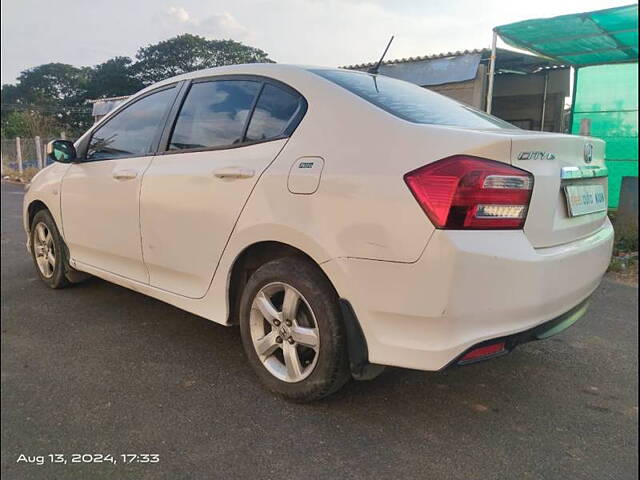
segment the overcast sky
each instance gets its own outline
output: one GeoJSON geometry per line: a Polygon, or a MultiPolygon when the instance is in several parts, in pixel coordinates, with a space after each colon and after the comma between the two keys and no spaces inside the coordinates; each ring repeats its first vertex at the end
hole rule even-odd
{"type": "Polygon", "coordinates": [[[263,49],[277,62],[338,66],[377,60],[391,34],[397,36],[386,58],[398,58],[490,46],[492,27],[520,20],[607,8],[632,3],[624,0],[324,0],[1,0],[2,83],[12,83],[21,71],[43,63],[60,62],[80,66],[98,64],[114,56],[133,56],[138,48],[183,33],[190,33],[218,39],[229,38],[263,49]]]}

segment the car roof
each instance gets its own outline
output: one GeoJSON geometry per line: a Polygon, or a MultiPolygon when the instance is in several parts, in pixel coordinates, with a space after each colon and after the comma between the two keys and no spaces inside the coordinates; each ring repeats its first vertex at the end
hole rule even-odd
{"type": "Polygon", "coordinates": [[[253,63],[249,64],[240,64],[216,67],[189,72],[165,79],[146,87],[130,97],[131,99],[145,94],[160,87],[181,81],[223,75],[250,75],[263,76],[279,80],[294,87],[311,82],[318,81],[322,82],[322,79],[309,71],[312,70],[338,70],[338,68],[315,66],[268,63],[253,63]]]}
{"type": "Polygon", "coordinates": [[[156,86],[167,83],[172,83],[178,81],[221,75],[258,75],[280,77],[287,77],[301,72],[305,72],[311,69],[336,69],[325,67],[285,64],[267,63],[252,63],[250,64],[240,64],[216,67],[204,69],[175,76],[154,84],[156,86]]]}

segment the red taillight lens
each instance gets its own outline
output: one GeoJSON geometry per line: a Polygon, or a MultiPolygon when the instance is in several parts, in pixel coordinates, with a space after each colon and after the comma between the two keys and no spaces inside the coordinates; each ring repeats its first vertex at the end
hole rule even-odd
{"type": "Polygon", "coordinates": [[[499,162],[467,156],[454,156],[430,164],[408,173],[404,177],[405,181],[420,205],[437,228],[452,229],[523,229],[530,200],[533,183],[533,176],[527,172],[499,162]]]}
{"type": "Polygon", "coordinates": [[[505,342],[501,342],[493,344],[487,345],[483,347],[480,347],[470,351],[461,358],[458,362],[468,362],[472,360],[477,360],[481,358],[486,357],[492,356],[502,352],[506,350],[505,342]]]}

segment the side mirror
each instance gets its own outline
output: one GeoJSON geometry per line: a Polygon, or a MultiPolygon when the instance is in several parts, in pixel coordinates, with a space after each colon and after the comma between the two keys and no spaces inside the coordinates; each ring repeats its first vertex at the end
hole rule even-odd
{"type": "Polygon", "coordinates": [[[53,140],[47,144],[47,157],[51,160],[62,163],[71,163],[77,161],[77,154],[73,142],[66,140],[53,140]]]}

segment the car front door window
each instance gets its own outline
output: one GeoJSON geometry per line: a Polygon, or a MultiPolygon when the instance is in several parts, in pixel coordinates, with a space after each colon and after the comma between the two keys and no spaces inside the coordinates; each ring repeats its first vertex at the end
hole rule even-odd
{"type": "Polygon", "coordinates": [[[124,157],[144,156],[154,153],[160,132],[171,101],[175,95],[175,88],[171,87],[144,97],[127,107],[94,131],[88,147],[86,160],[100,160],[124,157]]]}

